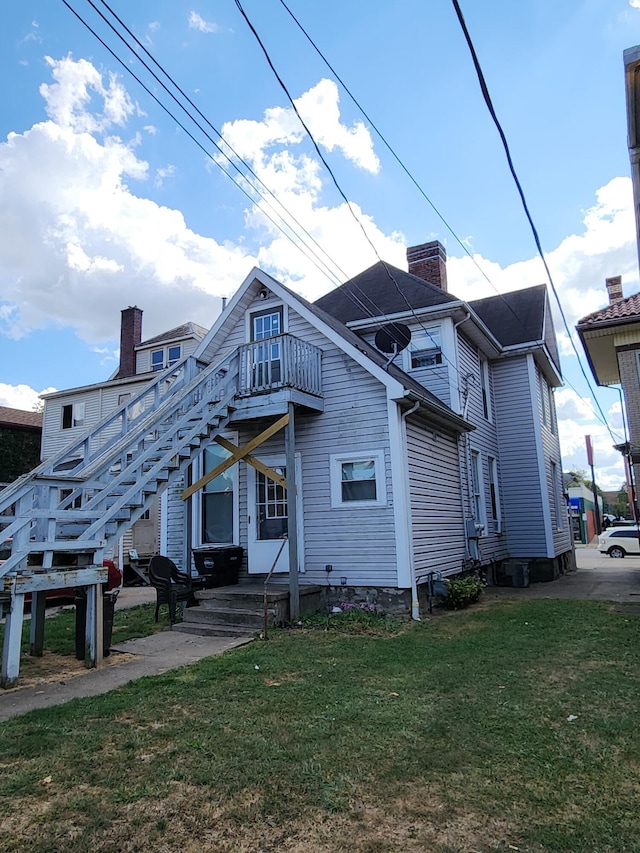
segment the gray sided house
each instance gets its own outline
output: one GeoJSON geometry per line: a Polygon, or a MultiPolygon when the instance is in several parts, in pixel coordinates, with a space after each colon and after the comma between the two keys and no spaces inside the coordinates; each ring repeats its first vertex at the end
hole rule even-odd
{"type": "Polygon", "coordinates": [[[557,348],[544,286],[467,303],[447,293],[445,249],[437,242],[409,249],[409,273],[380,262],[312,305],[258,268],[252,271],[208,332],[191,323],[142,343],[140,309],[123,310],[120,367],[109,381],[45,397],[42,464],[0,495],[0,511],[13,506],[15,516],[3,530],[12,554],[0,568],[8,617],[1,684],[9,687],[17,678],[24,593],[64,585],[88,585],[87,661],[99,659],[96,623],[103,558],[128,550],[136,526],[159,519],[156,548],[184,570],[193,569],[200,550],[241,545],[240,586],[225,594],[250,594],[271,573],[288,584],[295,613],[296,591],[317,603],[322,590],[338,598],[377,601],[417,616],[429,579],[483,567],[508,581],[514,560],[535,579],[550,579],[572,564],[571,535],[561,483],[561,464],[553,391],[561,382],[557,348]],[[76,555],[72,570],[54,569],[58,553],[76,555]],[[34,556],[41,560],[42,573],[28,570],[34,556]]]}

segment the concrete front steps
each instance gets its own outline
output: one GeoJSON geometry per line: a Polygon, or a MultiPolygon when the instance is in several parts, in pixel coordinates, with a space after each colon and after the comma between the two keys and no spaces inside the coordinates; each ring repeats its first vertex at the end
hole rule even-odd
{"type": "MultiPolygon", "coordinates": [[[[199,606],[184,609],[183,621],[173,626],[176,631],[207,636],[252,637],[264,630],[264,588],[262,584],[254,583],[202,590],[195,593],[199,606]]],[[[289,590],[287,584],[271,583],[267,590],[267,627],[289,624],[289,590]]],[[[317,612],[322,607],[322,587],[318,585],[300,585],[300,611],[302,615],[317,612]]]]}

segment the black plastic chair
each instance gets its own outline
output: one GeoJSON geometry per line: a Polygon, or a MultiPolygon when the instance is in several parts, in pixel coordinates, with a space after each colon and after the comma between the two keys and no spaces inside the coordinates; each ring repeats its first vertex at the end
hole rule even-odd
{"type": "Polygon", "coordinates": [[[158,622],[160,604],[167,604],[169,608],[170,621],[171,625],[176,624],[176,606],[178,602],[186,602],[188,607],[195,602],[191,580],[188,575],[179,571],[173,561],[164,556],[153,556],[149,564],[149,579],[152,585],[156,590],[156,600],[155,621],[158,622]]]}

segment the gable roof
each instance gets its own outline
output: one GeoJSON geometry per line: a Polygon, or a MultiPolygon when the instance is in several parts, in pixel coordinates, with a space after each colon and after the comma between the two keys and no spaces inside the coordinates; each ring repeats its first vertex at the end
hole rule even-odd
{"type": "Polygon", "coordinates": [[[193,336],[200,340],[204,338],[208,330],[201,326],[193,322],[187,322],[187,323],[164,332],[154,337],[141,342],[135,349],[149,346],[150,345],[176,339],[193,336]]]}
{"type": "Polygon", "coordinates": [[[544,335],[546,296],[547,296],[546,286],[542,284],[511,292],[470,301],[469,306],[480,318],[503,346],[510,346],[544,340],[544,335]]]}
{"type": "Polygon", "coordinates": [[[364,319],[406,312],[408,309],[407,300],[414,309],[460,301],[458,299],[440,288],[412,274],[384,262],[379,262],[317,300],[314,304],[343,323],[364,319]]]}
{"type": "Polygon", "coordinates": [[[42,413],[22,410],[0,406],[0,426],[7,426],[21,427],[33,430],[42,429],[42,425],[43,417],[42,413]]]}
{"type": "Polygon", "coordinates": [[[614,325],[623,324],[629,321],[640,320],[640,292],[628,297],[616,300],[605,307],[587,315],[578,321],[577,326],[580,329],[587,329],[591,327],[606,325],[614,325]]]}
{"type": "Polygon", "coordinates": [[[403,389],[415,399],[419,400],[429,412],[432,419],[444,429],[455,432],[469,431],[475,428],[414,379],[393,364],[387,364],[388,359],[374,348],[370,346],[358,335],[333,316],[322,309],[317,303],[313,304],[258,268],[254,268],[234,295],[196,350],[194,356],[199,359],[204,356],[210,344],[225,325],[236,322],[236,313],[247,307],[246,294],[252,288],[267,287],[278,297],[295,308],[297,312],[384,384],[394,387],[393,392],[400,398],[403,389]]]}

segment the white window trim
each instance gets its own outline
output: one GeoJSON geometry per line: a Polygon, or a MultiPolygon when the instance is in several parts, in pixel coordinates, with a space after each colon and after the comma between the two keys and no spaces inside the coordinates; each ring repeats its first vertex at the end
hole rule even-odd
{"type": "Polygon", "coordinates": [[[245,312],[245,340],[247,343],[252,341],[252,321],[253,315],[261,313],[266,311],[280,309],[282,310],[282,327],[281,334],[288,334],[288,329],[289,313],[287,304],[280,300],[274,301],[267,299],[263,301],[256,299],[245,312]]]}
{"type": "MultiPolygon", "coordinates": [[[[233,519],[234,534],[232,543],[204,543],[202,535],[202,488],[192,495],[192,517],[191,522],[193,543],[197,543],[193,547],[214,547],[218,544],[222,547],[228,547],[239,544],[240,540],[239,521],[239,491],[238,462],[231,469],[234,486],[233,519]]],[[[193,463],[193,483],[203,476],[204,460],[204,447],[202,452],[193,463]]],[[[238,432],[223,432],[222,436],[236,445],[238,444],[238,432]]]]}
{"type": "Polygon", "coordinates": [[[169,363],[169,350],[175,348],[179,348],[179,354],[177,358],[172,360],[172,364],[178,363],[184,354],[184,344],[180,342],[163,345],[159,345],[150,349],[149,352],[149,370],[152,372],[158,373],[170,366],[169,363]],[[154,367],[153,360],[153,355],[160,352],[162,353],[162,366],[154,367]]]}
{"type": "Polygon", "coordinates": [[[383,506],[387,504],[385,459],[383,450],[358,452],[330,455],[331,508],[339,508],[364,509],[376,506],[383,506]],[[348,462],[370,461],[374,462],[375,467],[376,499],[364,501],[342,501],[342,464],[348,462]]]}
{"type": "Polygon", "coordinates": [[[492,518],[494,530],[496,534],[502,533],[502,519],[500,493],[497,458],[488,455],[489,489],[493,484],[496,509],[496,516],[492,518]]]}
{"type": "Polygon", "coordinates": [[[77,401],[79,402],[66,403],[62,404],[60,412],[60,418],[61,430],[67,430],[86,426],[86,401],[77,401]],[[64,410],[70,406],[71,408],[71,424],[67,427],[64,426],[64,410]]]}
{"type": "Polygon", "coordinates": [[[422,327],[418,329],[413,329],[412,340],[409,345],[404,351],[404,360],[403,369],[408,373],[413,371],[422,370],[432,370],[436,368],[441,368],[445,362],[445,358],[443,342],[443,330],[441,324],[437,324],[426,327],[422,327]],[[417,353],[432,352],[441,355],[441,363],[437,364],[418,367],[412,367],[412,356],[417,353]],[[438,338],[439,343],[437,344],[428,337],[432,334],[438,338]],[[422,347],[416,345],[420,343],[425,343],[422,347]],[[424,332],[425,338],[420,334],[424,332]],[[418,336],[417,340],[413,336],[418,336]]]}
{"type": "Polygon", "coordinates": [[[486,499],[484,481],[483,462],[482,455],[479,450],[471,449],[471,492],[473,500],[473,506],[474,516],[479,515],[475,520],[477,524],[482,525],[482,530],[479,536],[484,537],[488,535],[487,524],[486,499]],[[474,459],[477,460],[477,465],[478,493],[474,489],[474,484],[473,479],[474,459]],[[476,507],[476,494],[478,497],[478,507],[476,507]]]}
{"type": "Polygon", "coordinates": [[[564,503],[560,480],[560,465],[551,459],[550,464],[550,474],[552,481],[552,488],[554,504],[556,516],[556,531],[564,531],[564,503]]]}
{"type": "MultiPolygon", "coordinates": [[[[493,412],[491,394],[491,388],[489,364],[488,359],[481,354],[479,358],[480,364],[480,379],[481,393],[486,401],[486,415],[485,419],[491,424],[493,421],[493,412]]],[[[484,415],[484,402],[483,404],[483,417],[484,415]]]]}

